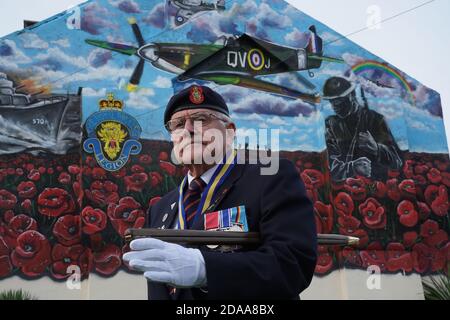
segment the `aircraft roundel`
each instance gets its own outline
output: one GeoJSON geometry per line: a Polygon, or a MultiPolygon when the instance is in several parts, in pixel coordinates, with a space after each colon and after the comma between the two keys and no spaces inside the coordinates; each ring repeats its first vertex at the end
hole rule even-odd
{"type": "Polygon", "coordinates": [[[251,49],[249,52],[248,57],[248,61],[249,65],[252,69],[256,71],[260,71],[264,67],[265,63],[265,60],[264,55],[262,51],[258,49],[251,49]]]}

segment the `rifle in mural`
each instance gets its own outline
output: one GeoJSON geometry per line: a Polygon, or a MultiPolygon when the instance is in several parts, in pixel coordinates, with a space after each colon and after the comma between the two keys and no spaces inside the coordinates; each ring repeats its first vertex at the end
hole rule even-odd
{"type": "Polygon", "coordinates": [[[158,69],[177,74],[179,82],[194,79],[213,82],[219,85],[233,85],[262,91],[282,96],[301,100],[312,103],[320,103],[320,97],[318,93],[310,90],[314,85],[304,77],[298,77],[306,91],[300,91],[257,78],[261,76],[277,75],[282,73],[303,71],[320,68],[323,61],[339,63],[344,61],[340,59],[324,56],[322,40],[318,35],[314,26],[309,27],[310,36],[306,46],[302,48],[293,48],[280,45],[244,34],[238,38],[226,38],[223,44],[164,43],[146,43],[138,26],[135,19],[129,19],[130,23],[139,47],[90,39],[86,40],[87,44],[130,56],[135,55],[139,57],[139,62],[132,75],[128,87],[128,91],[134,91],[140,83],[144,71],[145,63],[149,62],[158,69]]]}

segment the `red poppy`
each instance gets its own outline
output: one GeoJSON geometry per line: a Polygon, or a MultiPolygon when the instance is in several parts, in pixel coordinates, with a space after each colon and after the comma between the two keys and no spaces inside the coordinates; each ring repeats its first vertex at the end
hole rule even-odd
{"type": "Polygon", "coordinates": [[[41,177],[41,175],[39,171],[35,169],[31,170],[27,176],[28,178],[29,179],[36,182],[37,181],[39,181],[41,177]]]}
{"type": "Polygon", "coordinates": [[[86,197],[94,204],[100,206],[105,206],[111,203],[116,203],[119,201],[118,186],[114,183],[108,180],[103,182],[101,181],[95,181],[91,183],[90,189],[85,190],[86,197]]]}
{"type": "Polygon", "coordinates": [[[447,216],[449,207],[449,203],[448,199],[447,188],[443,185],[442,184],[439,188],[438,195],[433,201],[431,205],[431,208],[434,213],[439,216],[443,217],[447,216]]]}
{"type": "Polygon", "coordinates": [[[415,244],[412,250],[412,254],[414,265],[414,270],[419,273],[424,273],[429,269],[431,261],[430,256],[431,256],[430,249],[428,246],[422,243],[418,243],[416,244],[415,244]]]}
{"type": "Polygon", "coordinates": [[[312,188],[308,188],[306,189],[307,197],[312,201],[310,202],[315,203],[317,200],[318,202],[319,196],[317,190],[312,188]]]}
{"type": "MultiPolygon", "coordinates": [[[[9,223],[14,216],[15,216],[15,212],[12,210],[6,210],[8,211],[4,212],[3,216],[3,220],[7,223],[9,223]]],[[[1,224],[1,219],[0,222],[1,224]]]]}
{"type": "Polygon", "coordinates": [[[19,168],[18,167],[15,171],[15,174],[18,176],[22,176],[24,173],[23,169],[19,168]]]}
{"type": "Polygon", "coordinates": [[[172,163],[164,161],[160,161],[160,163],[159,165],[161,169],[169,175],[172,176],[174,176],[176,172],[176,168],[172,163]]]}
{"type": "Polygon", "coordinates": [[[60,174],[58,178],[59,183],[64,184],[62,185],[67,185],[71,183],[71,177],[67,172],[64,172],[60,173],[60,174]]]}
{"type": "Polygon", "coordinates": [[[145,222],[145,215],[142,209],[140,204],[131,197],[125,197],[120,200],[118,205],[114,204],[111,204],[108,206],[107,213],[115,230],[117,231],[119,235],[124,236],[125,231],[129,228],[140,228],[144,226],[145,222]]]}
{"type": "Polygon", "coordinates": [[[335,197],[334,201],[334,205],[336,209],[338,214],[343,215],[351,215],[353,212],[354,208],[354,204],[352,199],[347,193],[341,192],[335,197]]]}
{"type": "Polygon", "coordinates": [[[99,168],[97,167],[92,169],[92,177],[97,180],[102,180],[106,179],[106,172],[103,168],[99,168]]]}
{"type": "Polygon", "coordinates": [[[380,243],[376,242],[372,242],[365,250],[360,251],[361,261],[362,259],[362,264],[364,268],[368,268],[370,266],[378,266],[382,272],[386,270],[386,259],[385,252],[382,247],[380,243]]]}
{"type": "Polygon", "coordinates": [[[417,174],[421,175],[427,173],[427,172],[429,169],[429,167],[423,164],[419,164],[415,166],[414,169],[415,174],[417,174]]]}
{"type": "Polygon", "coordinates": [[[13,268],[9,255],[10,251],[10,249],[0,235],[0,278],[8,276],[8,275],[12,272],[13,268]]]}
{"type": "Polygon", "coordinates": [[[439,226],[437,222],[432,220],[427,220],[426,222],[421,225],[420,234],[424,239],[425,243],[431,246],[438,246],[447,241],[448,241],[448,237],[447,232],[439,228],[439,226]]]}
{"type": "Polygon", "coordinates": [[[301,177],[306,186],[311,188],[312,189],[318,189],[324,185],[324,178],[323,174],[319,171],[314,169],[306,169],[301,173],[301,177]]]}
{"type": "Polygon", "coordinates": [[[49,175],[53,175],[54,173],[54,169],[53,168],[49,168],[48,167],[47,172],[49,175]]]}
{"type": "Polygon", "coordinates": [[[22,212],[25,213],[30,214],[32,211],[32,203],[30,199],[25,199],[20,205],[22,212]]]}
{"type": "Polygon", "coordinates": [[[146,183],[148,180],[148,175],[145,173],[135,173],[130,176],[128,176],[124,177],[124,180],[127,192],[133,191],[138,192],[142,192],[143,188],[144,188],[146,183]]]}
{"type": "Polygon", "coordinates": [[[38,210],[41,214],[52,217],[57,217],[64,213],[72,213],[75,209],[75,205],[74,201],[71,196],[66,190],[58,188],[46,188],[38,197],[38,210]]]}
{"type": "Polygon", "coordinates": [[[7,220],[7,225],[4,226],[4,239],[7,244],[9,248],[15,248],[17,245],[17,239],[19,235],[27,231],[32,230],[38,230],[38,228],[36,220],[28,216],[23,214],[19,214],[19,215],[11,217],[10,219],[4,219],[7,220]]]}
{"type": "Polygon", "coordinates": [[[161,198],[162,197],[152,197],[154,198],[150,199],[149,204],[149,206],[152,206],[156,204],[161,198]]]}
{"type": "Polygon", "coordinates": [[[364,200],[366,197],[366,193],[365,184],[363,180],[359,178],[359,179],[348,178],[346,181],[345,187],[344,187],[347,192],[350,193],[353,200],[360,201],[364,200]]]}
{"type": "Polygon", "coordinates": [[[417,211],[415,209],[414,205],[411,201],[407,200],[403,200],[398,206],[397,209],[397,213],[399,217],[399,220],[401,224],[407,227],[412,227],[416,225],[418,221],[419,215],[417,211]]]}
{"type": "Polygon", "coordinates": [[[442,172],[447,170],[448,166],[448,162],[444,161],[441,161],[437,159],[435,161],[434,159],[435,166],[442,172]]]}
{"type": "Polygon", "coordinates": [[[380,199],[385,197],[387,190],[386,186],[383,182],[377,181],[375,184],[375,190],[376,188],[375,195],[376,197],[380,199]]]}
{"type": "Polygon", "coordinates": [[[96,160],[91,156],[87,156],[85,160],[85,162],[90,168],[94,168],[97,164],[96,160]]]}
{"type": "Polygon", "coordinates": [[[315,270],[316,273],[320,274],[324,274],[328,272],[333,266],[333,260],[331,255],[327,248],[323,246],[319,246],[318,249],[318,253],[319,253],[315,270]]]}
{"type": "Polygon", "coordinates": [[[386,266],[387,264],[387,270],[391,272],[395,272],[401,270],[408,273],[413,270],[413,258],[410,252],[407,252],[404,247],[401,243],[389,243],[386,249],[387,261],[386,266]]]}
{"type": "Polygon", "coordinates": [[[88,167],[84,166],[82,168],[82,175],[86,177],[90,177],[92,173],[92,169],[88,167]]]}
{"type": "Polygon", "coordinates": [[[168,161],[169,159],[168,153],[164,151],[161,151],[159,154],[158,160],[159,159],[161,161],[168,161]]]}
{"type": "Polygon", "coordinates": [[[6,210],[13,209],[15,206],[17,202],[17,197],[9,191],[3,189],[1,190],[0,191],[0,209],[6,210]]]}
{"type": "Polygon", "coordinates": [[[68,168],[68,172],[74,175],[78,175],[81,171],[80,166],[76,165],[70,165],[68,168]]]}
{"type": "Polygon", "coordinates": [[[352,216],[343,215],[338,217],[338,223],[340,228],[346,233],[353,233],[354,231],[355,230],[359,228],[361,224],[360,220],[352,216]]]}
{"type": "Polygon", "coordinates": [[[135,164],[137,165],[133,165],[131,168],[131,172],[134,173],[140,173],[145,172],[145,170],[142,166],[135,164]]]}
{"type": "Polygon", "coordinates": [[[51,247],[44,235],[34,230],[30,230],[21,234],[17,239],[17,245],[11,255],[11,260],[13,265],[20,268],[22,273],[30,277],[39,275],[43,273],[51,262],[50,252],[51,254],[51,247]]]}
{"type": "Polygon", "coordinates": [[[410,232],[405,232],[403,235],[403,243],[405,247],[411,247],[416,243],[418,236],[417,232],[413,231],[408,231],[410,232]]]}
{"type": "Polygon", "coordinates": [[[426,220],[430,214],[431,212],[431,211],[427,204],[423,202],[418,201],[417,203],[418,211],[419,215],[421,220],[426,220]]]}
{"type": "Polygon", "coordinates": [[[62,245],[58,243],[53,247],[52,252],[52,258],[53,262],[50,271],[53,277],[57,279],[64,279],[70,276],[71,272],[69,267],[76,266],[80,268],[81,273],[81,277],[87,276],[93,264],[92,261],[92,255],[89,249],[85,249],[82,245],[76,245],[67,247],[62,245]]]}
{"type": "Polygon", "coordinates": [[[83,224],[82,231],[87,234],[91,235],[99,232],[106,228],[107,221],[107,217],[105,213],[100,209],[95,209],[89,206],[88,206],[83,209],[81,213],[81,217],[83,224]]]}
{"type": "Polygon", "coordinates": [[[315,221],[316,231],[317,234],[322,234],[323,232],[322,227],[323,229],[323,224],[321,220],[320,219],[320,218],[317,213],[316,213],[314,217],[315,217],[315,221]]]}
{"type": "Polygon", "coordinates": [[[139,156],[139,162],[142,164],[148,165],[152,163],[152,158],[151,156],[147,154],[142,154],[144,155],[139,156]]]}
{"type": "Polygon", "coordinates": [[[409,198],[415,198],[416,194],[416,189],[414,181],[410,179],[408,179],[401,182],[398,187],[402,196],[409,198]]]}
{"type": "Polygon", "coordinates": [[[77,204],[78,202],[79,207],[82,207],[82,202],[84,193],[81,187],[81,183],[77,181],[72,184],[73,191],[77,199],[77,204]]]}
{"type": "Polygon", "coordinates": [[[450,173],[446,172],[442,172],[441,174],[442,178],[442,183],[446,185],[448,187],[450,187],[450,173]]]}
{"type": "Polygon", "coordinates": [[[434,185],[429,185],[426,189],[424,194],[426,202],[430,207],[432,203],[438,196],[439,194],[439,187],[434,185]]]}
{"type": "Polygon", "coordinates": [[[313,165],[311,162],[306,162],[304,165],[305,168],[310,169],[314,166],[313,165]]]}
{"type": "Polygon", "coordinates": [[[31,181],[23,181],[25,182],[21,182],[17,187],[18,194],[20,198],[25,199],[31,199],[35,197],[37,193],[37,189],[35,183],[31,181]]]}
{"type": "Polygon", "coordinates": [[[391,179],[387,181],[386,185],[387,189],[387,193],[388,197],[396,202],[398,202],[401,198],[400,189],[399,191],[398,184],[398,180],[396,179],[391,179]]]}
{"type": "Polygon", "coordinates": [[[369,239],[368,234],[365,230],[361,229],[358,229],[361,223],[359,220],[351,216],[341,216],[338,218],[339,228],[339,233],[344,235],[356,237],[360,239],[358,247],[361,248],[368,244],[369,239]]]}
{"type": "Polygon", "coordinates": [[[414,268],[417,272],[421,273],[425,273],[429,268],[433,272],[440,270],[444,268],[447,260],[444,252],[435,248],[426,245],[422,243],[418,243],[413,247],[413,251],[412,255],[414,260],[414,268]]]}
{"type": "Polygon", "coordinates": [[[412,179],[414,182],[416,189],[416,195],[421,195],[421,191],[423,187],[424,190],[425,188],[428,184],[428,183],[425,177],[420,175],[414,175],[412,179]]]}
{"type": "Polygon", "coordinates": [[[315,214],[319,219],[321,225],[321,229],[323,231],[318,233],[331,233],[333,226],[333,209],[331,205],[326,205],[323,203],[319,201],[318,201],[314,203],[314,210],[315,214]]]}
{"type": "Polygon", "coordinates": [[[24,169],[25,167],[26,171],[31,172],[31,169],[32,171],[35,167],[33,163],[26,163],[24,169]]]}
{"type": "Polygon", "coordinates": [[[114,178],[119,179],[120,179],[127,175],[127,173],[125,169],[126,168],[124,168],[120,169],[121,170],[111,172],[111,174],[114,178]]]}
{"type": "Polygon", "coordinates": [[[159,172],[150,172],[149,174],[150,180],[150,184],[152,188],[153,188],[159,185],[163,180],[163,178],[159,172]]]}
{"type": "Polygon", "coordinates": [[[109,276],[113,274],[120,268],[121,264],[121,252],[120,248],[112,244],[108,244],[102,251],[93,253],[93,258],[95,267],[95,271],[104,276],[109,276]]]}
{"type": "Polygon", "coordinates": [[[341,264],[349,263],[350,265],[357,266],[362,266],[362,261],[358,251],[351,247],[344,247],[339,253],[340,258],[343,260],[341,264]]]}
{"type": "Polygon", "coordinates": [[[359,211],[363,218],[363,222],[365,226],[371,229],[381,229],[385,228],[387,220],[386,210],[376,199],[372,198],[368,198],[364,203],[359,206],[359,211]]]}
{"type": "Polygon", "coordinates": [[[388,170],[388,177],[391,178],[396,178],[400,175],[400,171],[396,170],[390,170],[392,169],[388,170]]]}
{"type": "Polygon", "coordinates": [[[440,171],[435,168],[433,168],[427,173],[427,177],[430,182],[435,184],[439,184],[442,180],[442,176],[440,171]]]}
{"type": "Polygon", "coordinates": [[[403,170],[403,172],[406,178],[411,179],[414,174],[413,169],[414,161],[410,160],[407,160],[405,163],[403,170]]]}
{"type": "Polygon", "coordinates": [[[446,256],[446,260],[449,261],[450,261],[450,242],[447,242],[447,244],[445,246],[441,248],[441,252],[446,256]]]}
{"type": "Polygon", "coordinates": [[[80,242],[81,240],[81,225],[80,216],[70,215],[66,215],[59,218],[56,222],[53,229],[53,233],[58,241],[62,244],[66,246],[71,246],[80,242]]]}

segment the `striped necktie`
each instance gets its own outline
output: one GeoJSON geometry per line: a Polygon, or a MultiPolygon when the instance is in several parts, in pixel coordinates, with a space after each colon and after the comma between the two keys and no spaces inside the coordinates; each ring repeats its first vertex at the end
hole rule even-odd
{"type": "Polygon", "coordinates": [[[206,186],[206,183],[200,178],[194,178],[188,186],[188,190],[184,196],[183,202],[186,218],[187,229],[190,229],[194,220],[201,197],[202,193],[206,186]]]}

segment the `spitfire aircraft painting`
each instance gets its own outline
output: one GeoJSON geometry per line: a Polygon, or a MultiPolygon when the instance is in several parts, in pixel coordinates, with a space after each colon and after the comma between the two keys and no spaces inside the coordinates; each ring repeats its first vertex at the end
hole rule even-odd
{"type": "MultiPolygon", "coordinates": [[[[247,88],[259,90],[312,103],[318,103],[320,99],[319,94],[303,92],[265,81],[255,77],[275,74],[308,70],[321,68],[322,61],[344,63],[341,59],[323,56],[322,40],[317,34],[314,25],[309,28],[310,36],[306,48],[293,48],[279,45],[244,34],[236,39],[232,37],[228,38],[223,45],[217,44],[169,43],[145,43],[141,30],[134,19],[129,19],[131,26],[139,47],[97,40],[87,39],[88,44],[127,55],[135,55],[139,57],[139,62],[135,69],[129,82],[128,90],[135,90],[140,83],[144,70],[145,62],[149,62],[158,69],[177,74],[179,80],[196,79],[210,81],[220,85],[235,85],[247,88]]],[[[300,77],[306,88],[311,88],[313,85],[303,77],[300,77]]]]}
{"type": "Polygon", "coordinates": [[[211,11],[223,11],[226,9],[225,4],[225,0],[218,0],[214,3],[209,2],[201,0],[167,0],[168,7],[172,6],[176,8],[176,12],[174,18],[176,26],[180,26],[184,24],[195,15],[202,12],[211,11]]]}

